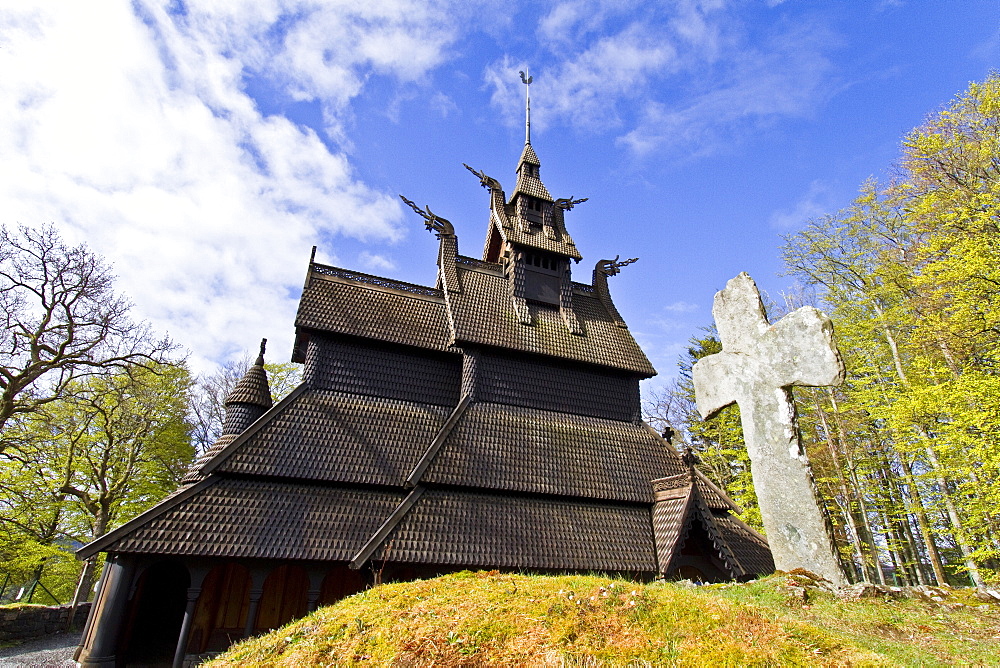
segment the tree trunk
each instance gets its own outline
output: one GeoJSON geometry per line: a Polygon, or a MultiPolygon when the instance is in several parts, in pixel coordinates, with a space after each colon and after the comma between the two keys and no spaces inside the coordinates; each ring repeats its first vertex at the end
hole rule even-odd
{"type": "MultiPolygon", "coordinates": [[[[99,557],[95,555],[86,560],[74,599],[74,610],[77,605],[90,599],[95,579],[97,562],[99,557]]],[[[108,513],[102,508],[95,520],[93,540],[103,535],[107,532],[109,521],[108,513]]]]}
{"type": "MultiPolygon", "coordinates": [[[[955,540],[960,550],[968,572],[973,585],[978,587],[984,585],[979,569],[972,556],[972,550],[966,539],[964,528],[954,501],[951,496],[946,477],[940,473],[941,469],[937,455],[932,446],[928,445],[926,449],[928,458],[935,472],[935,478],[941,489],[941,494],[945,504],[952,527],[955,540]]],[[[929,436],[924,431],[924,435],[929,440],[929,436]]]]}
{"type": "Polygon", "coordinates": [[[889,507],[885,508],[889,529],[893,537],[893,544],[900,576],[910,585],[917,584],[926,584],[918,581],[917,573],[911,569],[916,562],[912,548],[912,535],[907,531],[908,527],[905,518],[904,504],[901,491],[898,486],[895,479],[889,473],[891,469],[888,459],[883,456],[883,460],[880,475],[888,493],[889,507]]]}
{"type": "Polygon", "coordinates": [[[66,631],[72,631],[78,608],[82,602],[89,600],[93,583],[93,577],[98,556],[97,554],[84,561],[84,565],[77,585],[69,612],[66,624],[66,631]]]}
{"type": "Polygon", "coordinates": [[[852,500],[854,496],[849,488],[837,450],[834,437],[824,411],[817,397],[814,397],[814,404],[822,425],[826,443],[838,476],[839,487],[844,499],[844,516],[850,532],[850,537],[860,564],[859,578],[869,582],[873,581],[868,572],[858,524],[854,515],[852,500]]]}
{"type": "MultiPolygon", "coordinates": [[[[971,580],[975,586],[982,586],[983,582],[978,567],[971,555],[972,551],[966,539],[964,529],[959,514],[950,494],[946,478],[939,473],[940,467],[937,456],[929,444],[926,449],[929,461],[937,474],[936,476],[953,528],[953,533],[960,550],[971,580]]],[[[903,369],[902,362],[895,339],[888,327],[883,326],[882,330],[890,349],[895,367],[900,380],[904,385],[909,386],[909,381],[903,369]]],[[[920,428],[922,435],[930,441],[929,436],[924,429],[920,428]]],[[[877,312],[880,318],[883,312],[876,306],[877,312]]]]}
{"type": "Polygon", "coordinates": [[[904,472],[909,492],[908,496],[917,521],[934,575],[937,584],[947,584],[946,574],[938,552],[937,548],[916,483],[911,466],[904,453],[900,453],[900,459],[904,472]]]}

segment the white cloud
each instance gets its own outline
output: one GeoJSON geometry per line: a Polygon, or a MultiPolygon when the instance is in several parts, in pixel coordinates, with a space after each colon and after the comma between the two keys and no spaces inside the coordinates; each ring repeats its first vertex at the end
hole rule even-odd
{"type": "MultiPolygon", "coordinates": [[[[617,128],[623,143],[637,153],[722,143],[743,124],[782,115],[806,114],[823,97],[829,76],[823,35],[809,26],[775,27],[771,40],[748,47],[737,10],[718,0],[681,0],[661,5],[607,0],[566,0],[547,9],[535,29],[508,22],[517,11],[495,3],[436,0],[208,0],[184,5],[166,0],[90,2],[24,3],[0,12],[0,223],[56,223],[71,241],[85,240],[112,262],[142,315],[192,349],[200,363],[237,356],[261,336],[272,338],[276,357],[290,350],[291,321],[309,247],[333,256],[338,235],[381,244],[401,239],[402,210],[392,194],[371,189],[354,173],[349,157],[352,102],[373,77],[388,77],[407,91],[420,91],[439,114],[449,115],[457,108],[445,94],[428,91],[431,72],[461,50],[461,39],[480,29],[508,43],[514,32],[538,45],[533,121],[601,130],[617,128]],[[245,89],[248,80],[269,82],[287,100],[309,100],[323,109],[322,136],[279,115],[264,115],[245,89]]],[[[484,70],[494,100],[512,126],[523,122],[523,90],[511,74],[524,67],[503,56],[484,70]]],[[[373,268],[388,269],[389,256],[373,252],[364,259],[373,268]]]]}
{"type": "MultiPolygon", "coordinates": [[[[539,75],[532,87],[532,123],[543,128],[550,123],[563,123],[589,131],[618,130],[620,144],[639,155],[682,149],[691,154],[710,153],[738,138],[740,129],[781,117],[808,115],[833,93],[831,63],[825,54],[836,44],[829,33],[804,18],[792,23],[779,19],[751,33],[745,5],[717,0],[680,0],[676,2],[623,7],[599,0],[566,0],[555,5],[539,22],[537,35],[550,52],[537,55],[533,68],[539,75]]],[[[523,114],[523,91],[512,74],[525,66],[504,55],[485,68],[484,79],[507,124],[517,126],[523,114]]]]}
{"type": "Polygon", "coordinates": [[[653,317],[647,323],[661,333],[668,333],[685,332],[691,330],[691,324],[685,319],[679,319],[667,317],[653,317]]]}
{"type": "Polygon", "coordinates": [[[716,59],[724,41],[724,15],[719,12],[725,8],[725,3],[721,0],[709,0],[695,1],[677,2],[676,14],[669,22],[670,27],[680,40],[690,46],[701,59],[710,62],[716,59]]]}
{"type": "Polygon", "coordinates": [[[538,30],[541,37],[548,40],[564,43],[570,42],[574,37],[579,35],[578,25],[600,21],[599,17],[592,11],[594,3],[589,3],[582,0],[572,0],[568,2],[559,2],[554,5],[549,13],[540,20],[538,30]]]}
{"type": "Polygon", "coordinates": [[[373,270],[391,271],[396,269],[397,265],[392,259],[379,254],[374,254],[364,250],[359,257],[360,262],[366,267],[373,270]]]}
{"type": "MultiPolygon", "coordinates": [[[[565,121],[578,127],[596,129],[621,124],[617,105],[622,100],[642,96],[652,76],[668,71],[676,55],[673,46],[651,27],[642,23],[632,23],[616,33],[596,39],[589,47],[551,66],[533,83],[532,124],[544,127],[549,121],[565,121]]],[[[525,65],[515,65],[508,56],[489,65],[484,74],[487,85],[493,89],[492,102],[503,110],[505,120],[512,125],[523,115],[523,88],[512,73],[525,69],[525,65]]]]}
{"type": "Polygon", "coordinates": [[[880,0],[876,3],[875,10],[881,12],[901,8],[906,6],[905,0],[880,0]]]}
{"type": "Polygon", "coordinates": [[[689,313],[697,311],[701,308],[698,305],[682,301],[678,301],[671,304],[664,306],[663,310],[674,313],[689,313]]]}
{"type": "Polygon", "coordinates": [[[806,116],[836,91],[832,83],[832,64],[824,54],[833,41],[825,31],[807,24],[792,27],[760,45],[742,47],[731,52],[715,68],[710,84],[676,102],[666,102],[653,98],[647,100],[637,126],[621,137],[619,141],[641,156],[656,150],[686,148],[700,154],[712,153],[734,139],[741,128],[781,117],[806,116]]]}
{"type": "Polygon", "coordinates": [[[560,49],[586,39],[590,34],[602,31],[608,22],[620,16],[628,14],[643,5],[642,0],[566,0],[554,4],[549,12],[539,20],[537,31],[539,39],[551,45],[558,44],[560,49]]]}
{"type": "Polygon", "coordinates": [[[431,98],[429,102],[429,106],[440,114],[441,118],[446,118],[454,113],[461,113],[455,102],[450,97],[440,92],[436,92],[431,98]]]}
{"type": "Polygon", "coordinates": [[[346,155],[332,152],[315,133],[278,116],[262,117],[241,86],[246,70],[265,67],[276,58],[289,63],[289,84],[303,96],[322,96],[335,134],[344,106],[363,84],[365,67],[409,81],[440,61],[452,34],[424,2],[345,2],[321,10],[271,2],[203,3],[179,16],[169,14],[164,3],[121,2],[55,2],[0,11],[0,224],[55,222],[69,241],[85,241],[114,264],[120,286],[136,303],[138,314],[194,351],[194,364],[200,368],[238,355],[263,335],[273,341],[271,358],[282,359],[290,352],[294,309],[310,246],[342,234],[362,240],[399,240],[401,211],[393,195],[372,190],[355,176],[346,155]],[[269,37],[279,24],[291,26],[282,42],[269,37]]]}
{"type": "Polygon", "coordinates": [[[806,193],[791,207],[773,212],[770,217],[770,227],[783,231],[791,230],[799,227],[805,222],[810,219],[819,217],[830,212],[834,206],[833,199],[833,194],[828,186],[821,181],[815,180],[810,185],[806,193]]]}

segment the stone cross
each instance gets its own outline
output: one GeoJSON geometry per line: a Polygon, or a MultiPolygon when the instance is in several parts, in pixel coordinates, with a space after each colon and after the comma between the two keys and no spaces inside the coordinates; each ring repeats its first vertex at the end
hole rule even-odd
{"type": "Polygon", "coordinates": [[[713,314],[722,344],[722,352],[700,359],[692,369],[698,409],[706,419],[733,402],[739,404],[744,435],[751,463],[751,471],[764,525],[777,570],[804,568],[840,585],[844,578],[825,519],[819,505],[808,460],[799,438],[790,386],[821,386],[841,384],[845,375],[844,365],[832,337],[832,325],[828,317],[813,307],[800,308],[773,325],[768,324],[757,286],[749,274],[741,273],[714,297],[713,314]]]}

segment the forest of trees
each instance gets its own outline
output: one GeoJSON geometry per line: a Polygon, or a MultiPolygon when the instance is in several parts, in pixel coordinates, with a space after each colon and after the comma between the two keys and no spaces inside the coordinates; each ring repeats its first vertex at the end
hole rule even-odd
{"type": "MultiPolygon", "coordinates": [[[[1000,258],[1000,75],[995,74],[975,84],[903,139],[901,158],[890,183],[866,181],[848,208],[807,222],[800,231],[785,237],[782,252],[787,272],[800,287],[769,308],[771,320],[803,304],[815,305],[830,314],[849,374],[843,387],[794,389],[800,430],[846,566],[856,580],[905,584],[979,584],[1000,581],[1000,258]]],[[[700,455],[705,472],[724,485],[745,508],[744,518],[760,527],[736,406],[728,408],[710,422],[701,421],[694,407],[689,367],[699,358],[721,349],[712,329],[694,338],[676,383],[655,396],[648,409],[651,421],[672,426],[700,455]]]]}

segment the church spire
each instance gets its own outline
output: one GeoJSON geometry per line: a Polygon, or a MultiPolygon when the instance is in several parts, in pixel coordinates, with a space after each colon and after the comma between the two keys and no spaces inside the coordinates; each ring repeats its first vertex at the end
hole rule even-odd
{"type": "Polygon", "coordinates": [[[525,85],[526,101],[525,144],[529,146],[531,142],[530,137],[530,85],[533,81],[533,77],[527,75],[525,70],[519,72],[523,84],[525,85]]]}
{"type": "Polygon", "coordinates": [[[266,339],[262,339],[259,354],[254,363],[233,388],[225,400],[225,419],[223,427],[223,435],[239,435],[273,405],[264,362],[266,339]]]}

